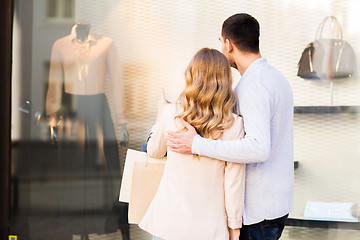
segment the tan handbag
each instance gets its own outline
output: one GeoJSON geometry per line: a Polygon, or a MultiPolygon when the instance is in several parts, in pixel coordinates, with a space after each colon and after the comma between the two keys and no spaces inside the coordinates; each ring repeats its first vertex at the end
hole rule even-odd
{"type": "Polygon", "coordinates": [[[128,149],[124,168],[124,172],[120,192],[119,201],[129,202],[129,208],[128,219],[129,223],[138,224],[140,223],[157,191],[159,185],[164,171],[166,161],[166,157],[159,159],[152,158],[147,156],[147,153],[134,150],[128,149]]]}
{"type": "Polygon", "coordinates": [[[298,71],[297,75],[305,79],[329,79],[329,80],[341,78],[348,78],[355,74],[357,67],[355,54],[350,44],[344,40],[341,25],[335,16],[329,16],[324,18],[320,24],[316,33],[315,40],[307,45],[303,52],[298,64],[298,71]],[[322,33],[325,25],[328,20],[331,20],[333,25],[333,31],[336,31],[337,38],[323,38],[322,33]]]}

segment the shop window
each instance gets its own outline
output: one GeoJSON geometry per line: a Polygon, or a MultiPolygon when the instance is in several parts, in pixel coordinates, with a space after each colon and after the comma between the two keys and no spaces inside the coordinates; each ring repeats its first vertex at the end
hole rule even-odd
{"type": "Polygon", "coordinates": [[[67,19],[73,19],[74,17],[74,11],[75,1],[73,0],[47,0],[46,4],[46,17],[49,19],[60,19],[58,20],[67,19]]]}

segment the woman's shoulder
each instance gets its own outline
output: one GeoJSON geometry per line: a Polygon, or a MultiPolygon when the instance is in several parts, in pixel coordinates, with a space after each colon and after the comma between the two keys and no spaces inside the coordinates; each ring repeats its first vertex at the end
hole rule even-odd
{"type": "Polygon", "coordinates": [[[163,117],[167,117],[167,118],[171,117],[171,118],[176,116],[178,110],[177,109],[177,105],[174,103],[167,103],[169,104],[165,104],[162,111],[162,115],[163,117]]]}
{"type": "Polygon", "coordinates": [[[233,113],[234,121],[234,122],[230,128],[226,129],[225,130],[223,135],[221,139],[224,140],[231,140],[239,138],[243,138],[245,134],[244,129],[243,119],[241,116],[234,114],[233,113]]]}
{"type": "Polygon", "coordinates": [[[178,108],[177,104],[173,103],[167,103],[169,104],[165,104],[162,110],[161,117],[161,122],[167,126],[169,128],[173,128],[174,122],[175,119],[178,114],[178,108]]]}

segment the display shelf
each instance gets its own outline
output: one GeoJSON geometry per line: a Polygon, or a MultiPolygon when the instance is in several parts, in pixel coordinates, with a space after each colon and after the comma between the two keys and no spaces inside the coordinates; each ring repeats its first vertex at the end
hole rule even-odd
{"type": "Polygon", "coordinates": [[[294,113],[297,114],[338,114],[342,113],[353,114],[359,114],[360,112],[360,106],[295,106],[294,109],[294,113]]]}

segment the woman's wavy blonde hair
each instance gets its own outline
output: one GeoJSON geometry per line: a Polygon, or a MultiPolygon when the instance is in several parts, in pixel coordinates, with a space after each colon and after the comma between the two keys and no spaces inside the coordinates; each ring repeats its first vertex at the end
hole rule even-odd
{"type": "Polygon", "coordinates": [[[199,135],[206,138],[219,139],[222,135],[225,129],[231,127],[234,122],[233,112],[235,111],[235,107],[236,101],[235,94],[232,88],[232,78],[230,66],[225,56],[220,52],[214,49],[204,48],[197,52],[192,59],[185,72],[185,78],[186,84],[185,88],[178,99],[182,112],[176,117],[184,120],[192,125],[197,131],[199,135]]]}

